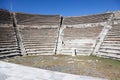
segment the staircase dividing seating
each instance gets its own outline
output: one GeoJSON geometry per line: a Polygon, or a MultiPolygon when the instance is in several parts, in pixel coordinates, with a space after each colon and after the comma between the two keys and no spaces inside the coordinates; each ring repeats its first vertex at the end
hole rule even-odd
{"type": "Polygon", "coordinates": [[[86,16],[76,17],[64,17],[64,25],[72,25],[81,24],[92,23],[96,23],[105,22],[109,19],[112,14],[113,13],[106,13],[102,14],[99,14],[86,16]]]}
{"type": "Polygon", "coordinates": [[[49,55],[55,54],[55,51],[57,42],[58,34],[58,30],[60,22],[60,16],[58,15],[36,15],[28,14],[20,13],[16,13],[16,16],[17,24],[20,30],[22,38],[22,40],[26,53],[26,54],[31,55],[33,54],[46,55],[48,54],[49,55]],[[24,28],[23,26],[24,24],[24,28]]]}
{"type": "Polygon", "coordinates": [[[64,33],[62,45],[62,53],[69,54],[73,54],[75,53],[77,55],[90,55],[92,53],[94,46],[95,43],[98,36],[103,28],[102,26],[96,26],[98,27],[94,27],[80,28],[75,28],[71,27],[73,28],[68,27],[64,29],[63,33],[64,33]]]}
{"type": "Polygon", "coordinates": [[[17,43],[16,36],[14,31],[13,26],[0,26],[0,58],[13,56],[18,55],[20,55],[20,51],[17,43]]]}
{"type": "Polygon", "coordinates": [[[116,24],[118,25],[113,25],[111,29],[109,31],[104,40],[104,41],[101,46],[99,50],[98,56],[99,55],[103,57],[111,58],[120,60],[120,24],[116,24]]]}

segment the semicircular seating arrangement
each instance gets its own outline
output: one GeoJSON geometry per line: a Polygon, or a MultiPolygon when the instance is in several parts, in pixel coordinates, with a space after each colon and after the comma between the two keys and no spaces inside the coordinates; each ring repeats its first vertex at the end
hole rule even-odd
{"type": "Polygon", "coordinates": [[[120,29],[120,24],[116,22],[120,22],[120,19],[116,19],[115,15],[116,13],[114,12],[99,14],[85,16],[67,17],[62,17],[59,15],[46,15],[32,14],[16,12],[10,12],[6,10],[0,10],[0,57],[2,57],[25,54],[31,55],[34,54],[49,55],[58,54],[59,52],[63,54],[68,54],[72,55],[74,53],[78,55],[88,55],[92,54],[97,44],[97,41],[99,41],[98,37],[104,29],[106,25],[111,25],[112,27],[105,36],[105,37],[99,48],[98,53],[101,56],[120,60],[120,42],[119,38],[120,34],[119,35],[120,29]],[[86,25],[91,24],[88,26],[86,25]],[[105,24],[102,23],[106,22],[105,23],[105,24]],[[24,49],[24,54],[23,52],[24,49]]]}

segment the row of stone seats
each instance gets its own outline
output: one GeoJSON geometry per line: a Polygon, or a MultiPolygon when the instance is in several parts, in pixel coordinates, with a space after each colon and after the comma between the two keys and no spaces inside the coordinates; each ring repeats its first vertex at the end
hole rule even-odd
{"type": "Polygon", "coordinates": [[[93,23],[105,22],[109,19],[112,14],[113,13],[105,13],[103,14],[99,14],[86,16],[76,17],[64,17],[64,21],[63,24],[66,25],[73,25],[80,24],[93,23]]]}
{"type": "Polygon", "coordinates": [[[105,57],[116,59],[120,60],[120,24],[116,25],[113,25],[111,29],[109,31],[105,38],[103,43],[102,44],[100,49],[98,55],[105,57]]]}
{"type": "Polygon", "coordinates": [[[101,31],[103,28],[103,26],[98,26],[96,27],[79,28],[73,28],[75,27],[71,28],[65,28],[63,32],[64,36],[63,35],[63,39],[62,50],[61,48],[62,53],[69,54],[75,53],[77,55],[90,55],[92,53],[94,46],[95,43],[98,36],[101,32],[101,31]]]}
{"type": "Polygon", "coordinates": [[[9,12],[6,10],[4,10],[0,9],[0,24],[11,24],[12,22],[12,21],[11,17],[10,12],[9,12]]]}
{"type": "Polygon", "coordinates": [[[16,13],[17,24],[20,25],[56,25],[60,24],[60,16],[58,15],[36,15],[30,14],[20,13],[16,13]]]}
{"type": "Polygon", "coordinates": [[[57,37],[57,32],[58,34],[57,30],[59,29],[55,28],[48,29],[46,28],[39,28],[41,29],[33,28],[28,28],[30,29],[23,28],[22,30],[21,28],[22,40],[22,41],[24,45],[26,52],[28,55],[35,54],[45,54],[43,55],[48,54],[54,54],[55,52],[57,37]]]}
{"type": "Polygon", "coordinates": [[[20,55],[20,51],[18,45],[16,37],[13,26],[0,26],[0,58],[8,57],[18,55],[20,55]]]}

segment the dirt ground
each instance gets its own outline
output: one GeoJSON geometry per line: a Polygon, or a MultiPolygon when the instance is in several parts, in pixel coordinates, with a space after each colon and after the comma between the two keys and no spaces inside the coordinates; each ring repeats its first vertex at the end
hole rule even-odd
{"type": "Polygon", "coordinates": [[[108,59],[101,58],[93,56],[74,56],[76,57],[62,55],[52,56],[45,56],[47,55],[43,56],[42,55],[40,56],[29,56],[19,57],[15,57],[11,58],[3,59],[3,61],[10,62],[11,62],[24,65],[29,66],[45,69],[55,71],[63,72],[73,74],[89,76],[104,78],[106,78],[110,80],[120,80],[120,61],[119,61],[108,59]]]}

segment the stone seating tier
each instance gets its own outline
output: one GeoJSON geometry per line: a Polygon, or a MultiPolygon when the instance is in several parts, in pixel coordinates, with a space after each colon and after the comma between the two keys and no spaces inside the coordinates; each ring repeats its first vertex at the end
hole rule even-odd
{"type": "Polygon", "coordinates": [[[11,16],[9,11],[4,10],[0,10],[0,24],[12,24],[12,21],[11,16]]]}
{"type": "Polygon", "coordinates": [[[27,28],[23,28],[22,30],[21,28],[22,41],[24,45],[26,52],[28,55],[37,54],[54,54],[55,53],[55,49],[57,37],[57,30],[59,29],[55,29],[49,28],[51,29],[44,29],[46,28],[42,29],[30,28],[29,29],[27,28]]]}
{"type": "Polygon", "coordinates": [[[104,57],[116,59],[120,60],[120,34],[119,36],[120,32],[120,24],[116,25],[113,25],[113,26],[109,31],[104,40],[104,42],[103,42],[99,51],[99,55],[104,57]]]}
{"type": "Polygon", "coordinates": [[[0,57],[7,57],[11,56],[20,55],[20,50],[18,46],[15,34],[13,27],[9,26],[8,27],[4,27],[0,26],[0,57]]]}
{"type": "Polygon", "coordinates": [[[80,24],[93,23],[105,22],[108,21],[108,20],[112,14],[113,13],[106,13],[102,14],[99,14],[86,16],[76,17],[64,17],[64,21],[63,24],[66,25],[75,25],[80,24]]]}
{"type": "Polygon", "coordinates": [[[58,15],[37,15],[22,13],[16,13],[17,24],[22,25],[59,25],[60,23],[60,16],[58,15]]]}

